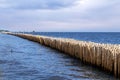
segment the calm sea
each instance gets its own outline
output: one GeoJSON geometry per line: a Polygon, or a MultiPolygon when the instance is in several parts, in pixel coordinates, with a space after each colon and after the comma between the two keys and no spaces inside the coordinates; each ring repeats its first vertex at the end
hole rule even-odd
{"type": "MultiPolygon", "coordinates": [[[[84,64],[79,60],[73,58],[67,55],[52,49],[41,45],[37,43],[24,39],[15,36],[3,34],[0,34],[0,80],[116,80],[113,76],[108,73],[105,72],[88,65],[84,64]]],[[[118,33],[43,33],[39,32],[37,33],[29,33],[31,34],[35,34],[58,37],[70,38],[74,38],[74,39],[90,41],[108,43],[119,44],[120,38],[120,34],[118,33]]]]}
{"type": "Polygon", "coordinates": [[[55,37],[70,38],[78,40],[86,41],[90,41],[100,43],[107,43],[116,44],[120,44],[120,32],[32,32],[29,34],[42,35],[55,37]]]}

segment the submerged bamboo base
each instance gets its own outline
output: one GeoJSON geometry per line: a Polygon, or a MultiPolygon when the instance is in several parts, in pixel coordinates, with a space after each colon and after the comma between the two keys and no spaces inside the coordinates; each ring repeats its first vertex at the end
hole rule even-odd
{"type": "Polygon", "coordinates": [[[56,38],[44,36],[35,35],[15,33],[7,33],[9,34],[21,37],[22,38],[23,38],[33,41],[37,42],[43,45],[48,46],[52,48],[56,49],[63,52],[75,57],[79,58],[82,61],[99,67],[106,71],[110,72],[110,73],[114,74],[115,77],[120,77],[120,45],[105,44],[101,44],[92,42],[80,41],[72,39],[58,38],[56,38]]]}

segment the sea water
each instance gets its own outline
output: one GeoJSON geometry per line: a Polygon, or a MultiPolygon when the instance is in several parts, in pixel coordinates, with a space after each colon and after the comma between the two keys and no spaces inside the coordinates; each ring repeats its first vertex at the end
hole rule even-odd
{"type": "MultiPolygon", "coordinates": [[[[87,65],[83,63],[79,60],[69,56],[65,54],[52,49],[48,47],[43,46],[37,43],[24,39],[15,36],[3,34],[0,34],[0,80],[97,80],[112,80],[116,79],[112,75],[108,73],[91,66],[87,65]]],[[[79,40],[92,41],[96,42],[105,43],[119,44],[120,36],[119,38],[119,33],[95,33],[97,34],[91,33],[47,33],[49,32],[45,33],[38,32],[36,33],[29,33],[32,34],[42,35],[56,37],[71,38],[79,40]]]]}

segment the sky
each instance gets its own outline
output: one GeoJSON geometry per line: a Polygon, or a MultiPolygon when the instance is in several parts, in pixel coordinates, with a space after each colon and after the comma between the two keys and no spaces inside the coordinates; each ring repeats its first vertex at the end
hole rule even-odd
{"type": "Polygon", "coordinates": [[[49,32],[120,32],[120,0],[0,0],[0,29],[4,29],[12,31],[30,31],[49,32]]]}

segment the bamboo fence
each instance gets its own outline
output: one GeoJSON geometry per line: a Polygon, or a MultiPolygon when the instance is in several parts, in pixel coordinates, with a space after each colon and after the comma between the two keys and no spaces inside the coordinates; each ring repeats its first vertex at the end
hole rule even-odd
{"type": "Polygon", "coordinates": [[[115,77],[120,77],[120,45],[106,44],[95,43],[93,42],[80,41],[72,39],[60,38],[55,38],[46,36],[34,35],[29,34],[13,33],[6,33],[8,34],[18,36],[22,38],[27,39],[32,41],[37,42],[43,45],[56,49],[65,53],[74,57],[78,58],[82,61],[86,63],[91,64],[100,68],[103,69],[103,70],[108,72],[114,74],[115,77]]]}

